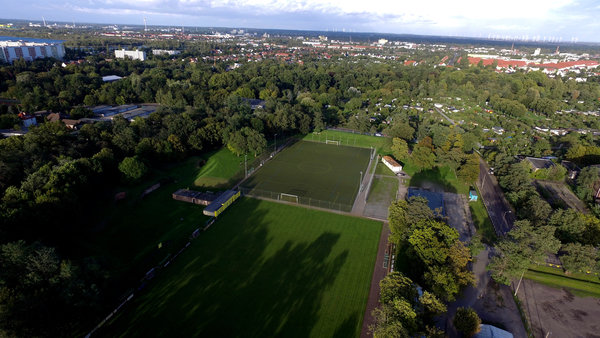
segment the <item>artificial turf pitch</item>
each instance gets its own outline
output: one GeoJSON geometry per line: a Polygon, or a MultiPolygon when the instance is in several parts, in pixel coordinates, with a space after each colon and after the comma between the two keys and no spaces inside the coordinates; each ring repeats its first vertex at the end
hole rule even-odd
{"type": "Polygon", "coordinates": [[[110,323],[100,332],[102,336],[180,336],[233,337],[359,337],[368,295],[382,223],[369,220],[247,198],[242,198],[226,211],[208,231],[203,233],[168,267],[110,323]]]}
{"type": "Polygon", "coordinates": [[[350,211],[358,192],[360,180],[366,173],[370,157],[371,149],[304,141],[299,141],[281,152],[268,162],[241,185],[245,193],[250,190],[252,194],[276,199],[280,193],[295,195],[300,199],[302,204],[309,204],[309,198],[311,204],[327,208],[327,203],[332,203],[331,209],[340,209],[346,211],[350,211]],[[316,204],[318,200],[326,203],[316,204]]]}

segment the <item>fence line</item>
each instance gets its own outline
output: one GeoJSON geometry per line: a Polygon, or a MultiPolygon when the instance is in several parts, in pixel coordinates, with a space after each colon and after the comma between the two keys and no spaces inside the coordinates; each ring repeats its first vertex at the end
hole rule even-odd
{"type": "Polygon", "coordinates": [[[284,193],[245,187],[241,186],[237,188],[246,196],[282,201],[290,203],[295,203],[303,205],[325,209],[336,210],[342,212],[350,212],[352,209],[352,205],[348,204],[326,201],[304,196],[297,196],[284,193]],[[281,198],[283,193],[287,198],[281,198]],[[290,196],[296,196],[296,200],[295,200],[290,196]]]}
{"type": "Polygon", "coordinates": [[[371,161],[370,165],[372,165],[374,164],[374,166],[368,174],[369,176],[370,174],[369,180],[367,184],[367,190],[365,196],[365,201],[367,200],[371,189],[373,180],[375,175],[375,173],[379,160],[379,155],[376,155],[376,159],[374,163],[372,163],[371,161]]]}

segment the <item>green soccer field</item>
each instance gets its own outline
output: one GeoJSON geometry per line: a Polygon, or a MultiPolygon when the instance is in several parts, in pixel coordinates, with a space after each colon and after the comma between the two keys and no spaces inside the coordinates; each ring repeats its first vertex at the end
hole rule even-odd
{"type": "Polygon", "coordinates": [[[291,199],[295,197],[281,196],[281,193],[298,196],[298,202],[331,209],[350,211],[357,195],[362,171],[363,177],[367,170],[371,149],[335,145],[304,141],[299,141],[281,152],[268,162],[241,185],[245,192],[251,189],[253,194],[274,199],[291,199]]]}
{"type": "Polygon", "coordinates": [[[364,219],[247,198],[242,198],[221,216],[209,230],[203,233],[169,266],[158,274],[156,278],[100,332],[100,336],[260,337],[359,337],[370,286],[382,223],[364,219]]]}

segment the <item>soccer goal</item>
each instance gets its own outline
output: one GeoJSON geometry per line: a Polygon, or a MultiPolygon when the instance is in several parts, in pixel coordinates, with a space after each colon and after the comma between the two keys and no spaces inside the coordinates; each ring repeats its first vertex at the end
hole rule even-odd
{"type": "Polygon", "coordinates": [[[299,203],[299,199],[297,195],[282,193],[281,192],[279,196],[279,200],[280,200],[288,202],[299,203]]]}
{"type": "Polygon", "coordinates": [[[340,142],[339,140],[326,140],[326,144],[334,144],[339,146],[340,142]]]}

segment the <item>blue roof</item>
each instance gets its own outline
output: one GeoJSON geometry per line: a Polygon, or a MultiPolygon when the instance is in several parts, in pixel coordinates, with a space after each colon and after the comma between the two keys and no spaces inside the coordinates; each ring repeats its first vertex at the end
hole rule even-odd
{"type": "Polygon", "coordinates": [[[414,197],[424,197],[428,202],[428,207],[432,210],[440,208],[442,215],[445,215],[444,205],[443,204],[443,197],[442,193],[433,192],[426,190],[413,188],[409,188],[408,191],[407,199],[414,197]]]}
{"type": "Polygon", "coordinates": [[[480,332],[474,335],[473,337],[476,338],[513,338],[513,334],[507,331],[506,331],[494,326],[485,324],[481,324],[480,327],[480,332]]]}
{"type": "Polygon", "coordinates": [[[232,190],[228,190],[224,192],[219,196],[210,204],[203,210],[206,212],[214,212],[216,211],[226,202],[233,196],[238,192],[233,190],[232,190]]]}

